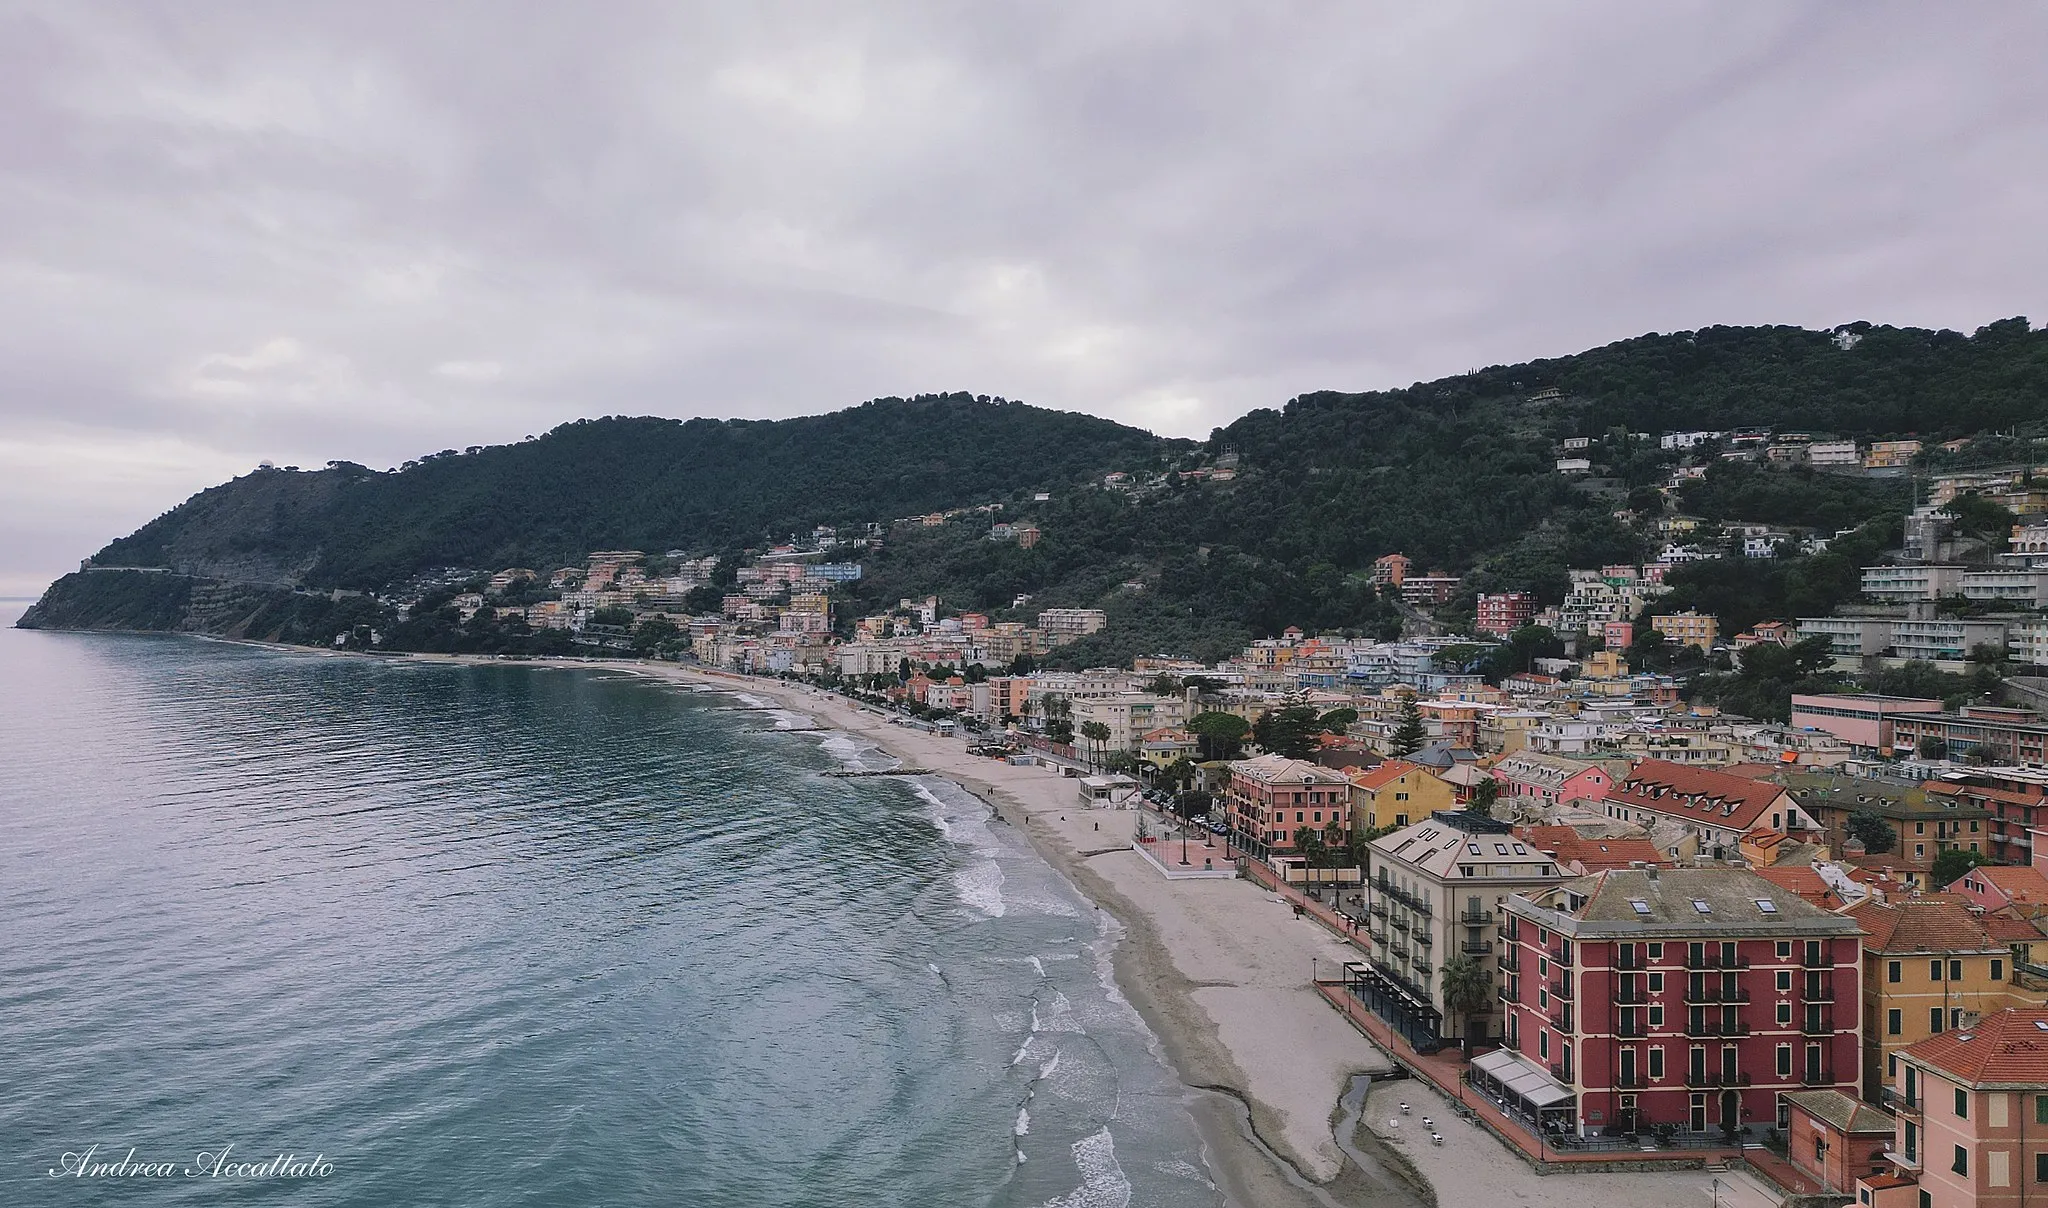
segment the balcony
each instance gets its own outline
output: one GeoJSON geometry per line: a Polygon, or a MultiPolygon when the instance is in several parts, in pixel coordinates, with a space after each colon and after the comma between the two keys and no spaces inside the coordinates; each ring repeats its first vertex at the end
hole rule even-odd
{"type": "Polygon", "coordinates": [[[1397,915],[1391,918],[1390,923],[1393,928],[1403,932],[1407,932],[1411,930],[1411,923],[1406,917],[1397,915]]]}
{"type": "Polygon", "coordinates": [[[1418,927],[1414,932],[1414,939],[1417,945],[1426,948],[1433,947],[1433,937],[1427,929],[1418,927]]]}
{"type": "Polygon", "coordinates": [[[1511,946],[1503,950],[1498,960],[1499,968],[1509,972],[1520,972],[1522,968],[1517,949],[1511,946]]]}
{"type": "Polygon", "coordinates": [[[1650,999],[1645,989],[1638,986],[1633,980],[1629,979],[1622,982],[1615,992],[1614,1002],[1621,1005],[1645,1005],[1650,999]]]}
{"type": "Polygon", "coordinates": [[[1554,997],[1564,1000],[1569,1000],[1574,997],[1572,984],[1569,979],[1560,978],[1551,980],[1548,984],[1548,988],[1554,997]]]}
{"type": "Polygon", "coordinates": [[[1924,1110],[1924,1100],[1907,1098],[1903,1093],[1892,1087],[1881,1087],[1880,1098],[1881,1105],[1887,1110],[1899,1115],[1922,1115],[1924,1110]]]}
{"type": "MultiPolygon", "coordinates": [[[[1434,965],[1425,957],[1419,954],[1412,961],[1415,971],[1420,975],[1426,977],[1434,971],[1434,965]]],[[[1430,997],[1426,993],[1420,997],[1426,1000],[1430,997]]]]}
{"type": "Polygon", "coordinates": [[[1385,902],[1376,897],[1368,906],[1369,913],[1384,920],[1390,912],[1385,902]]]}
{"type": "Polygon", "coordinates": [[[1831,1086],[1836,1082],[1830,1071],[1823,1069],[1808,1069],[1802,1072],[1801,1081],[1805,1086],[1831,1086]]]}
{"type": "Polygon", "coordinates": [[[1824,1037],[1833,1035],[1836,1030],[1833,1025],[1831,1013],[1826,1013],[1817,1019],[1809,1017],[1803,1019],[1800,1026],[1800,1030],[1804,1035],[1816,1037],[1824,1037]]]}
{"type": "Polygon", "coordinates": [[[1615,1088],[1623,1090],[1639,1090],[1645,1088],[1647,1084],[1645,1079],[1640,1073],[1634,1074],[1624,1074],[1617,1075],[1614,1081],[1615,1088]]]}
{"type": "Polygon", "coordinates": [[[1629,972],[1642,971],[1645,967],[1645,963],[1642,957],[1625,948],[1620,951],[1613,966],[1616,970],[1629,972]]]}
{"type": "Polygon", "coordinates": [[[1575,1031],[1575,1020],[1572,1004],[1554,1000],[1547,1009],[1549,1017],[1556,1028],[1561,1032],[1570,1033],[1575,1031]]]}
{"type": "Polygon", "coordinates": [[[1815,970],[1831,969],[1835,967],[1835,963],[1829,953],[1823,953],[1818,956],[1811,954],[1803,953],[1801,959],[1801,966],[1806,969],[1815,970]]]}
{"type": "Polygon", "coordinates": [[[1688,953],[1685,962],[1685,968],[1692,970],[1717,971],[1722,970],[1748,970],[1751,963],[1738,957],[1725,959],[1717,953],[1706,953],[1696,957],[1688,953]]]}
{"type": "Polygon", "coordinates": [[[1691,1089],[1713,1089],[1747,1087],[1752,1083],[1748,1075],[1739,1073],[1731,1074],[1724,1071],[1708,1071],[1694,1070],[1687,1073],[1685,1081],[1686,1086],[1691,1089]]]}
{"type": "Polygon", "coordinates": [[[1624,1024],[1618,1024],[1615,1033],[1616,1037],[1622,1039],[1642,1039],[1648,1037],[1648,1031],[1641,1023],[1632,1025],[1624,1024]]]}
{"type": "Polygon", "coordinates": [[[1732,989],[1719,985],[1707,985],[1695,986],[1687,985],[1684,996],[1684,1002],[1691,1004],[1748,1003],[1750,999],[1749,992],[1740,988],[1732,989]]]}
{"type": "Polygon", "coordinates": [[[1458,917],[1461,925],[1468,926],[1484,926],[1492,924],[1496,918],[1492,911],[1473,911],[1469,910],[1461,911],[1458,917]]]}
{"type": "Polygon", "coordinates": [[[1833,1003],[1836,999],[1832,984],[1828,983],[1817,987],[1809,985],[1803,988],[1802,997],[1804,1001],[1811,1003],[1833,1003]]]}
{"type": "Polygon", "coordinates": [[[1492,942],[1481,940],[1467,940],[1461,946],[1461,950],[1464,954],[1474,956],[1486,955],[1492,953],[1494,946],[1492,942]]]}
{"type": "Polygon", "coordinates": [[[1496,988],[1496,997],[1504,1003],[1515,1004],[1517,1001],[1508,985],[1504,983],[1496,988]]]}
{"type": "Polygon", "coordinates": [[[1739,1022],[1731,1024],[1718,1020],[1707,1020],[1695,1024],[1689,1021],[1684,1030],[1686,1036],[1693,1038],[1747,1037],[1751,1034],[1750,1027],[1739,1022]]]}

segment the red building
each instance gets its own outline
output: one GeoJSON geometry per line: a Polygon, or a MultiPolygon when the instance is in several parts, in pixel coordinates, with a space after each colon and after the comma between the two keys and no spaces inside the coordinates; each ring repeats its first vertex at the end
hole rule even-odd
{"type": "Polygon", "coordinates": [[[1890,1168],[1883,1155],[1892,1145],[1896,1122],[1889,1113],[1835,1090],[1811,1090],[1785,1094],[1790,1114],[1787,1156],[1793,1165],[1836,1195],[1852,1195],[1858,1179],[1885,1174],[1890,1168]]]}
{"type": "Polygon", "coordinates": [[[1531,592],[1509,592],[1494,594],[1481,594],[1477,597],[1475,628],[1483,633],[1504,637],[1530,623],[1536,611],[1536,599],[1531,592]]]}
{"type": "Polygon", "coordinates": [[[2028,829],[2048,824],[2048,772],[2038,768],[2005,767],[1968,770],[1958,780],[1945,778],[1927,783],[1929,804],[1956,802],[1966,806],[1977,806],[1989,812],[1987,854],[1997,863],[2029,863],[2034,845],[2028,829]]]}
{"type": "Polygon", "coordinates": [[[1668,1125],[1692,1134],[1733,1129],[1753,1134],[1790,1123],[1780,1092],[1831,1088],[1855,1096],[1861,1072],[1859,927],[1744,869],[1644,869],[1611,870],[1565,882],[1552,890],[1511,896],[1504,904],[1502,999],[1507,1005],[1505,1056],[1488,1055],[1501,1070],[1476,1070],[1475,1079],[1529,1122],[1540,1117],[1553,1137],[1592,1136],[1668,1125]]]}

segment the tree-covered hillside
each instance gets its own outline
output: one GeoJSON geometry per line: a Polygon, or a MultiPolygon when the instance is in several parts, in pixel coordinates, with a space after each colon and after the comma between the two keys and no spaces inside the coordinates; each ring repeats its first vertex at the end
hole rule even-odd
{"type": "Polygon", "coordinates": [[[844,603],[851,610],[936,593],[952,607],[1023,617],[1010,603],[1105,607],[1111,629],[1063,651],[1062,658],[1111,661],[1150,651],[1212,655],[1286,626],[1390,633],[1400,616],[1366,581],[1373,558],[1391,551],[1465,577],[1451,620],[1482,590],[1531,589],[1546,603],[1562,598],[1566,568],[1630,560],[1652,552],[1648,518],[1681,508],[1712,522],[1748,521],[1830,531],[1877,523],[1832,558],[1769,566],[1704,564],[1674,577],[1685,600],[1742,619],[1824,609],[1855,590],[1855,567],[1905,506],[1910,490],[1900,483],[1727,463],[1666,498],[1677,453],[1659,449],[1658,432],[1752,427],[1863,439],[2041,430],[2048,419],[2048,335],[2015,318],[1964,334],[1854,324],[1829,332],[1784,327],[1715,329],[1633,338],[1577,355],[1491,368],[1393,391],[1309,394],[1238,419],[1202,442],[1171,441],[1099,419],[960,395],[881,400],[832,414],[776,422],[628,419],[577,422],[518,445],[435,455],[388,474],[344,464],[313,473],[257,472],[208,491],[98,554],[101,564],[172,567],[239,581],[378,589],[432,566],[548,568],[602,547],[734,552],[825,523],[846,525],[1000,501],[1000,518],[1041,528],[1036,548],[987,540],[987,514],[928,529],[897,526],[844,603]],[[1584,436],[1592,472],[1576,479],[1556,472],[1561,440],[1584,436]],[[1102,474],[1131,472],[1134,490],[1104,489],[1102,474]],[[1236,477],[1189,478],[1230,463],[1236,477]]]}

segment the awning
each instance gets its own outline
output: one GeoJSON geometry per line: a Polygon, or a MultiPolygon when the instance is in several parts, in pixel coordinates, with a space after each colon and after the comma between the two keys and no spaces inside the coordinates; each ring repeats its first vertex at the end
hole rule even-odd
{"type": "Polygon", "coordinates": [[[1568,1088],[1516,1052],[1505,1049],[1498,1049],[1474,1059],[1471,1064],[1474,1070],[1482,1073],[1535,1110],[1572,1102],[1574,1095],[1568,1088]]]}

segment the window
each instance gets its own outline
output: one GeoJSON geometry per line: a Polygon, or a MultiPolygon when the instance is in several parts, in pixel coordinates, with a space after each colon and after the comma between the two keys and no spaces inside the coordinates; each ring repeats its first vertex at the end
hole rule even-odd
{"type": "Polygon", "coordinates": [[[1938,1007],[1929,1008],[1929,1029],[1931,1033],[1938,1034],[1944,1032],[1942,1010],[1938,1007]]]}
{"type": "Polygon", "coordinates": [[[1693,899],[1692,904],[1697,913],[1704,915],[1711,914],[1712,910],[1710,903],[1702,899],[1693,899]]]}
{"type": "Polygon", "coordinates": [[[1787,970],[1778,970],[1776,974],[1776,990],[1782,993],[1791,991],[1791,972],[1787,970]]]}
{"type": "Polygon", "coordinates": [[[1781,1002],[1776,1005],[1776,1022],[1781,1025],[1789,1025],[1791,1018],[1791,1004],[1787,1002],[1781,1002]]]}
{"type": "Polygon", "coordinates": [[[1313,812],[1313,820],[1318,823],[1322,822],[1322,811],[1318,810],[1313,812]]]}
{"type": "Polygon", "coordinates": [[[1538,1044],[1539,1058],[1547,1061],[1549,1054],[1548,1035],[1548,1031],[1539,1031],[1538,1044]]]}
{"type": "Polygon", "coordinates": [[[1482,848],[1476,843],[1467,843],[1468,853],[1474,856],[1479,856],[1483,855],[1482,848]]]}
{"type": "Polygon", "coordinates": [[[1968,1093],[1966,1089],[1959,1087],[1953,1090],[1954,1114],[1959,1119],[1968,1119],[1968,1093]]]}
{"type": "Polygon", "coordinates": [[[1894,1008],[1887,1011],[1887,1035],[1896,1036],[1902,1034],[1902,1009],[1894,1008]]]}
{"type": "Polygon", "coordinates": [[[1948,978],[1952,981],[1962,980],[1963,976],[1961,959],[1953,959],[1949,961],[1948,978]]]}
{"type": "Polygon", "coordinates": [[[1647,975],[1648,983],[1648,989],[1652,992],[1662,992],[1664,988],[1664,974],[1660,972],[1652,972],[1647,975]]]}
{"type": "Polygon", "coordinates": [[[2035,1104],[2035,1122],[2039,1124],[2048,1125],[2048,1095],[2036,1094],[2034,1098],[2035,1104]]]}
{"type": "Polygon", "coordinates": [[[1508,856],[1508,849],[1505,843],[1494,843],[1496,853],[1501,856],[1508,856]]]}
{"type": "Polygon", "coordinates": [[[1664,945],[1660,942],[1651,942],[1648,946],[1649,951],[1648,954],[1650,960],[1658,960],[1662,959],[1664,945]]]}
{"type": "Polygon", "coordinates": [[[1755,903],[1760,912],[1767,915],[1771,915],[1777,913],[1776,903],[1769,899],[1754,899],[1755,903]]]}
{"type": "MultiPolygon", "coordinates": [[[[1788,959],[1791,955],[1791,945],[1790,941],[1781,941],[1776,942],[1776,954],[1779,959],[1788,959]]],[[[1760,909],[1763,904],[1760,899],[1759,903],[1760,909]]]]}
{"type": "Polygon", "coordinates": [[[1990,976],[1993,981],[2004,981],[2004,961],[1999,958],[1993,958],[1990,962],[1990,976]]]}
{"type": "Polygon", "coordinates": [[[1915,835],[1925,835],[1925,821],[1915,822],[1915,835]]]}
{"type": "Polygon", "coordinates": [[[1664,1008],[1660,1005],[1653,1005],[1648,1008],[1649,1024],[1652,1028],[1661,1026],[1664,1021],[1664,1008]]]}
{"type": "Polygon", "coordinates": [[[1895,984],[1901,982],[1902,968],[1902,962],[1897,960],[1887,962],[1887,982],[1895,984]]]}
{"type": "Polygon", "coordinates": [[[1638,899],[1630,899],[1630,905],[1637,915],[1646,917],[1651,914],[1651,909],[1647,901],[1638,899]]]}
{"type": "MultiPolygon", "coordinates": [[[[1654,1047],[1648,1050],[1648,1071],[1650,1079],[1661,1079],[1664,1074],[1664,1051],[1660,1048],[1654,1047]]],[[[2048,1096],[2042,1096],[2043,1099],[2048,1099],[2048,1096]]]]}
{"type": "Polygon", "coordinates": [[[1968,1176],[1968,1152],[1964,1146],[1956,1144],[1953,1148],[1953,1155],[1951,1169],[1955,1174],[1968,1176]]]}
{"type": "Polygon", "coordinates": [[[2040,1152],[2035,1155],[2036,1175],[2036,1182],[2048,1182],[2048,1152],[2040,1152]]]}
{"type": "Polygon", "coordinates": [[[1776,1065],[1777,1075],[1781,1078],[1787,1078],[1791,1075],[1792,1063],[1792,1050],[1790,1045],[1781,1045],[1776,1047],[1776,1065]]]}
{"type": "Polygon", "coordinates": [[[1942,961],[1938,959],[1929,960],[1929,978],[1933,981],[1940,981],[1942,977],[1942,961]]]}

